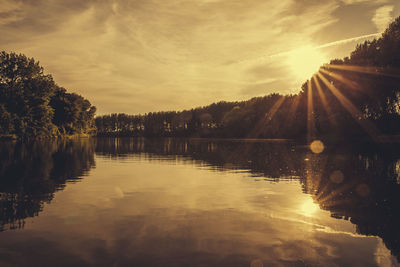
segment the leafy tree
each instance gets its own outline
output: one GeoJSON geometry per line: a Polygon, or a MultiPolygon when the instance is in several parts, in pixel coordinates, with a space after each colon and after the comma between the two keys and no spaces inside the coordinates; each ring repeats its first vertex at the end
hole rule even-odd
{"type": "Polygon", "coordinates": [[[0,52],[0,134],[15,134],[21,137],[33,137],[56,136],[62,134],[89,133],[94,131],[94,125],[93,121],[96,109],[90,103],[90,102],[79,95],[71,93],[67,93],[65,89],[57,86],[53,80],[52,76],[44,73],[44,69],[32,58],[27,58],[24,54],[8,53],[4,52],[0,52]]]}
{"type": "Polygon", "coordinates": [[[364,140],[382,135],[400,135],[400,18],[399,16],[388,28],[379,39],[364,42],[356,47],[349,57],[332,60],[328,66],[323,66],[315,77],[304,83],[299,94],[282,96],[278,94],[272,94],[262,97],[257,97],[247,101],[233,102],[219,102],[206,106],[180,112],[158,112],[135,116],[112,114],[96,118],[97,129],[102,135],[165,136],[233,137],[248,138],[287,138],[305,140],[309,137],[314,138],[339,140],[350,139],[364,140]],[[125,125],[139,125],[138,130],[127,132],[125,125]],[[113,125],[118,124],[118,127],[108,127],[110,120],[114,120],[113,125]],[[135,120],[142,121],[137,124],[135,120]]]}
{"type": "MultiPolygon", "coordinates": [[[[30,135],[50,135],[55,134],[57,130],[52,123],[53,109],[48,105],[55,85],[51,75],[45,75],[41,66],[31,58],[27,58],[25,55],[12,53],[8,54],[4,51],[0,53],[0,103],[3,107],[2,113],[10,115],[2,115],[2,117],[6,116],[13,119],[14,132],[19,135],[23,136],[30,135]]],[[[11,127],[6,127],[9,133],[11,127]]]]}

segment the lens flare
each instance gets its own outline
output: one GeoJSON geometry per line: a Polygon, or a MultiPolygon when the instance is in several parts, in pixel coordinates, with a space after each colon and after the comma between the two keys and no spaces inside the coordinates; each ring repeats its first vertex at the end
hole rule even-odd
{"type": "Polygon", "coordinates": [[[318,140],[314,140],[310,145],[310,149],[313,153],[318,154],[322,153],[324,151],[325,147],[322,141],[318,140]]]}
{"type": "Polygon", "coordinates": [[[338,184],[343,182],[344,178],[344,177],[343,173],[339,170],[337,170],[333,172],[330,176],[330,180],[333,182],[338,184]]]}

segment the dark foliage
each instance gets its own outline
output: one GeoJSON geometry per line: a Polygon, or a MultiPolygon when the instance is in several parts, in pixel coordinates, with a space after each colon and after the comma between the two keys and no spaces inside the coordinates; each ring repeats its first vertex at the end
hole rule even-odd
{"type": "Polygon", "coordinates": [[[305,133],[305,120],[302,125],[297,117],[298,112],[292,110],[291,124],[287,120],[287,111],[291,110],[290,106],[295,106],[298,96],[284,96],[277,94],[272,94],[267,96],[254,98],[248,101],[234,102],[219,102],[207,106],[179,112],[159,112],[142,115],[113,114],[100,116],[96,117],[95,121],[99,136],[135,136],[158,137],[210,137],[233,138],[291,138],[301,135],[305,133]],[[292,132],[293,125],[297,125],[296,132],[292,132]]]}
{"type": "Polygon", "coordinates": [[[336,59],[321,67],[317,74],[303,85],[298,95],[285,95],[273,94],[240,102],[219,102],[204,107],[178,112],[161,112],[138,115],[114,114],[97,117],[95,121],[99,136],[144,136],[149,137],[162,136],[189,137],[274,138],[284,138],[310,140],[317,138],[325,140],[372,140],[377,141],[388,140],[392,137],[398,138],[400,131],[400,56],[400,17],[390,25],[381,38],[358,45],[349,58],[336,59]]]}
{"type": "Polygon", "coordinates": [[[21,137],[43,137],[56,136],[64,134],[87,133],[93,132],[94,128],[93,118],[96,110],[94,106],[91,106],[90,102],[79,95],[72,93],[67,93],[65,89],[56,85],[51,75],[45,75],[42,67],[32,58],[27,58],[24,54],[8,53],[4,52],[0,52],[0,135],[15,135],[21,137]]]}

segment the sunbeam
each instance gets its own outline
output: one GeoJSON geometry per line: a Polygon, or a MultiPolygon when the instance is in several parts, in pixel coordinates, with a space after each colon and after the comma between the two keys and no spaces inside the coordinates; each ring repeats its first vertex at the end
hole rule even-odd
{"type": "Polygon", "coordinates": [[[397,78],[400,78],[400,69],[389,67],[391,68],[375,67],[360,66],[352,65],[344,65],[328,64],[323,66],[325,67],[323,68],[330,69],[335,69],[348,71],[366,74],[391,77],[397,78]]]}
{"type": "Polygon", "coordinates": [[[318,202],[327,204],[325,203],[327,202],[334,197],[351,188],[355,186],[355,184],[350,182],[346,182],[341,186],[333,191],[331,190],[327,190],[325,191],[329,193],[326,196],[322,197],[322,195],[317,196],[318,202]]]}
{"type": "Polygon", "coordinates": [[[326,111],[327,112],[329,121],[334,125],[337,125],[336,119],[332,116],[334,115],[325,95],[317,78],[315,74],[312,78],[316,86],[318,93],[319,97],[320,97],[322,104],[326,111]]]}
{"type": "Polygon", "coordinates": [[[315,137],[315,121],[314,114],[313,99],[312,86],[312,82],[311,80],[307,82],[307,141],[309,145],[311,142],[315,137]]]}
{"type": "Polygon", "coordinates": [[[306,174],[305,176],[306,180],[305,182],[306,186],[307,192],[313,195],[316,195],[319,191],[321,183],[322,177],[322,172],[326,165],[327,161],[327,157],[323,155],[319,154],[314,154],[309,152],[306,156],[309,160],[307,161],[305,166],[306,174]],[[315,165],[323,167],[320,169],[321,168],[316,169],[315,165]]]}
{"type": "Polygon", "coordinates": [[[371,123],[363,119],[363,114],[352,104],[350,100],[349,100],[335,87],[333,83],[329,82],[320,71],[317,75],[326,86],[333,94],[338,99],[341,104],[350,114],[353,118],[366,132],[374,141],[378,141],[379,130],[371,123]]]}
{"type": "Polygon", "coordinates": [[[352,81],[346,78],[342,75],[327,70],[322,67],[320,70],[320,72],[321,72],[328,75],[338,81],[341,82],[347,86],[352,89],[356,89],[360,90],[361,89],[359,84],[354,81],[352,81]]]}
{"type": "Polygon", "coordinates": [[[296,113],[297,113],[300,102],[300,98],[298,97],[294,97],[290,105],[289,111],[286,123],[289,125],[292,125],[296,117],[296,113]]]}
{"type": "Polygon", "coordinates": [[[249,133],[247,137],[250,138],[255,138],[259,137],[260,134],[265,128],[272,120],[274,116],[284,102],[285,101],[285,97],[281,96],[273,105],[270,109],[265,115],[257,124],[250,133],[249,133]]]}

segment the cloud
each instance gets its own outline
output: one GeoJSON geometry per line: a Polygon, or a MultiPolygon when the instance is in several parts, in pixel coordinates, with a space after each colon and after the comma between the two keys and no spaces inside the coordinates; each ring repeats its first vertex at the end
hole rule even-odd
{"type": "MultiPolygon", "coordinates": [[[[69,1],[55,0],[0,0],[2,7],[0,14],[1,47],[6,50],[24,53],[39,60],[47,72],[53,74],[57,83],[90,99],[98,108],[99,114],[112,112],[141,113],[164,109],[180,109],[204,105],[221,100],[233,101],[247,98],[262,92],[259,86],[269,79],[274,79],[273,83],[265,84],[265,91],[287,92],[301,85],[294,83],[292,74],[279,59],[267,61],[261,57],[295,49],[300,46],[324,44],[362,35],[376,31],[375,24],[371,22],[372,16],[363,16],[353,20],[355,9],[362,7],[362,14],[374,14],[377,7],[370,2],[362,3],[343,9],[344,3],[339,1],[291,0],[246,1],[234,0],[206,0],[200,1],[178,0],[163,1],[159,0],[90,0],[86,1],[74,0],[69,1]],[[268,68],[268,73],[256,72],[256,68],[268,68]],[[349,31],[349,25],[354,25],[349,31]]],[[[342,50],[344,57],[349,51],[342,50]]]]}
{"type": "Polygon", "coordinates": [[[393,19],[392,13],[393,15],[394,6],[392,5],[384,5],[386,6],[379,7],[376,11],[374,16],[372,20],[375,24],[377,28],[380,32],[383,32],[393,19]]]}
{"type": "Polygon", "coordinates": [[[10,2],[6,0],[0,0],[0,5],[2,8],[0,12],[0,25],[5,25],[19,20],[21,15],[20,12],[21,4],[16,2],[10,2]]]}
{"type": "Polygon", "coordinates": [[[250,84],[243,88],[241,91],[242,94],[248,96],[254,96],[265,95],[269,93],[273,93],[274,91],[273,86],[274,88],[274,82],[276,82],[278,80],[274,78],[270,78],[272,79],[268,79],[265,81],[252,84],[250,84]]]}
{"type": "Polygon", "coordinates": [[[2,8],[1,11],[1,13],[6,13],[15,11],[19,9],[21,5],[21,3],[15,1],[1,0],[0,0],[0,4],[2,8]]]}

